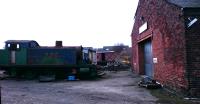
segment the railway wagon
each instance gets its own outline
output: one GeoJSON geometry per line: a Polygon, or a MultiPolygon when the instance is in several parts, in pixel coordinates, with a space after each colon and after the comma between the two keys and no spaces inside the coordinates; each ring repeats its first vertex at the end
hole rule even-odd
{"type": "Polygon", "coordinates": [[[55,46],[51,47],[45,46],[40,46],[36,41],[32,40],[9,40],[5,42],[5,49],[0,50],[0,68],[1,70],[5,70],[11,77],[19,77],[31,79],[36,78],[43,76],[53,76],[58,79],[63,78],[67,78],[67,76],[73,75],[77,77],[78,78],[94,78],[97,76],[96,59],[95,60],[96,55],[96,51],[92,50],[92,48],[85,48],[81,46],[62,46],[62,42],[61,41],[57,41],[55,46]]]}

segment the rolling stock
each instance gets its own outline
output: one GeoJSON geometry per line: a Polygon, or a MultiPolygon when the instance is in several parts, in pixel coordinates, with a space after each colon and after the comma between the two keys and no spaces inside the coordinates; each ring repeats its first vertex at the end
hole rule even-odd
{"type": "Polygon", "coordinates": [[[9,40],[5,42],[5,49],[0,50],[0,66],[1,70],[5,70],[10,76],[15,77],[19,77],[31,79],[39,77],[44,75],[52,75],[56,77],[54,78],[65,78],[68,76],[73,75],[77,77],[78,78],[94,78],[97,76],[96,57],[96,51],[95,51],[91,48],[85,48],[81,46],[62,46],[62,41],[57,41],[55,46],[51,47],[45,46],[40,46],[36,41],[32,40],[9,40]]]}

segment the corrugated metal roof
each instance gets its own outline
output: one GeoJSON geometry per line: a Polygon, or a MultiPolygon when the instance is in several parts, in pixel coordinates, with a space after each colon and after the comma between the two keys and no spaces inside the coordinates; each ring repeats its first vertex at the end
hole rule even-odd
{"type": "Polygon", "coordinates": [[[196,8],[200,7],[200,0],[167,0],[168,2],[179,6],[185,8],[195,8],[198,7],[196,8]]]}

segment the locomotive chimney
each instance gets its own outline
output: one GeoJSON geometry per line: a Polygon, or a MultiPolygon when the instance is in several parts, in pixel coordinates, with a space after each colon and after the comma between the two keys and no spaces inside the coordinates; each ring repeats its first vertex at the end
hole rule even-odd
{"type": "Polygon", "coordinates": [[[62,41],[56,41],[56,47],[62,47],[62,41]]]}

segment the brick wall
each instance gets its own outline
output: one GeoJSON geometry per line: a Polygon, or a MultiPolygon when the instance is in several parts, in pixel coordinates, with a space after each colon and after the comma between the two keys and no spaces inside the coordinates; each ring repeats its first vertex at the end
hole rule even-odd
{"type": "Polygon", "coordinates": [[[119,54],[116,52],[109,52],[111,53],[106,53],[105,56],[106,61],[115,61],[115,60],[119,54]]]}
{"type": "Polygon", "coordinates": [[[133,57],[132,55],[133,61],[133,68],[136,72],[140,73],[143,69],[140,65],[140,59],[139,55],[141,51],[139,51],[140,49],[140,43],[146,39],[149,36],[152,41],[152,45],[153,57],[158,59],[158,63],[153,64],[154,72],[154,78],[159,81],[163,84],[172,88],[176,90],[187,90],[188,86],[186,74],[186,59],[185,36],[185,27],[183,14],[182,9],[178,7],[169,3],[164,0],[140,0],[135,17],[135,22],[132,33],[132,45],[133,57]],[[148,30],[144,31],[143,33],[139,34],[139,28],[146,20],[148,23],[148,30]]]}
{"type": "Polygon", "coordinates": [[[103,61],[102,60],[102,53],[97,53],[97,62],[103,61]]]}
{"type": "Polygon", "coordinates": [[[115,61],[118,56],[119,56],[119,53],[115,52],[107,52],[103,53],[97,53],[97,60],[98,62],[102,61],[102,54],[106,55],[105,56],[105,61],[115,61]]]}

